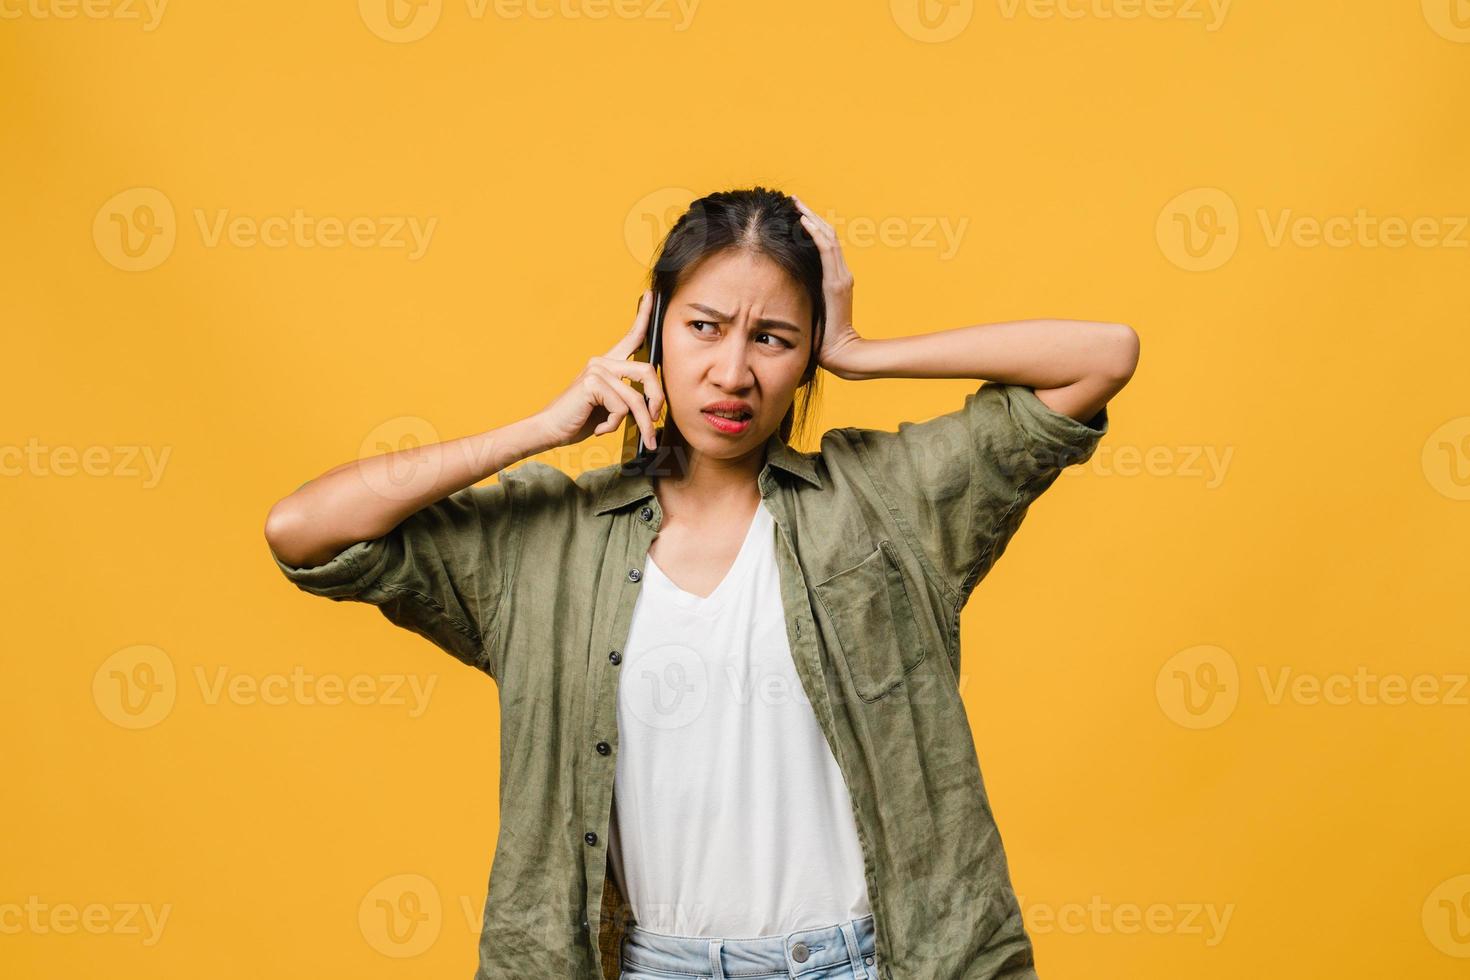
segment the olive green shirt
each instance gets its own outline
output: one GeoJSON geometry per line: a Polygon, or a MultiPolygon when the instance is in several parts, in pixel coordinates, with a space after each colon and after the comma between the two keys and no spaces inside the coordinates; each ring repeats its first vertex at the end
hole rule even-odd
{"type": "MultiPolygon", "coordinates": [[[[958,688],[961,608],[1007,546],[1033,501],[1055,481],[1063,467],[1088,460],[1109,426],[1106,407],[1086,424],[1047,407],[1028,386],[985,382],[956,411],[889,431],[848,427],[826,431],[816,452],[797,452],[774,434],[766,443],[757,487],[772,515],[787,633],[797,673],[848,787],[876,929],[876,959],[885,980],[1014,980],[1035,977],[1034,960],[958,688]]],[[[321,566],[300,569],[275,561],[296,586],[316,595],[375,604],[387,618],[495,678],[500,695],[500,827],[483,915],[477,980],[618,980],[620,942],[632,912],[607,871],[607,837],[619,740],[615,709],[623,651],[650,547],[664,518],[649,475],[610,465],[572,477],[539,461],[503,469],[495,483],[466,488],[416,512],[380,539],[355,543],[321,566]]],[[[741,841],[711,841],[709,847],[740,848],[741,841]]]]}

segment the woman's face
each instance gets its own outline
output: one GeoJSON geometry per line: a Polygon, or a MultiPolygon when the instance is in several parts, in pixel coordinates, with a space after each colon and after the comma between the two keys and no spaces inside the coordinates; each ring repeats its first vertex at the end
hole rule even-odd
{"type": "Polygon", "coordinates": [[[669,413],[690,449],[714,459],[735,459],[757,450],[775,432],[792,401],[810,354],[812,307],[803,289],[781,268],[765,256],[733,248],[711,256],[699,263],[671,297],[663,329],[662,375],[669,413]],[[743,420],[722,418],[709,409],[743,415],[743,420]]]}

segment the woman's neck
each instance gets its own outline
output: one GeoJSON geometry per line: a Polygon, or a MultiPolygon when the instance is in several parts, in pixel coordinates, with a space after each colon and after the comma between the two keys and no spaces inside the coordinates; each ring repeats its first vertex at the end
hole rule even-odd
{"type": "Polygon", "coordinates": [[[697,525],[735,515],[748,516],[760,502],[758,479],[763,462],[763,444],[743,457],[728,459],[713,458],[690,447],[679,432],[669,424],[662,441],[668,453],[660,452],[663,463],[653,481],[656,493],[667,523],[670,519],[697,525]]]}

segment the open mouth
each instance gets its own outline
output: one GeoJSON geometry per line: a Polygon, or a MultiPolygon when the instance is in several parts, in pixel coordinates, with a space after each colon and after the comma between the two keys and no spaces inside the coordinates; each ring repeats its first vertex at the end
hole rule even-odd
{"type": "Polygon", "coordinates": [[[706,418],[710,425],[718,431],[728,434],[738,434],[743,432],[750,424],[752,413],[745,411],[711,410],[702,410],[701,414],[706,418]]]}

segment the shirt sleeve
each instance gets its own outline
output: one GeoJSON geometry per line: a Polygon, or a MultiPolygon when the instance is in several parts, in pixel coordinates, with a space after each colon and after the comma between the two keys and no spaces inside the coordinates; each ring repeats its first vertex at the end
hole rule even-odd
{"type": "Polygon", "coordinates": [[[1049,487],[1065,467],[1089,460],[1110,425],[1106,405],[1086,423],[1046,406],[1029,386],[988,381],[967,396],[961,409],[921,422],[900,422],[896,431],[851,428],[842,430],[865,471],[922,562],[959,608],[1001,555],[1035,499],[1049,487]]]}
{"type": "Polygon", "coordinates": [[[511,502],[507,481],[465,488],[415,512],[382,537],[351,544],[326,563],[312,567],[294,567],[271,555],[285,576],[302,591],[336,600],[373,603],[389,621],[423,636],[458,659],[497,678],[501,659],[501,615],[509,562],[518,543],[511,517],[511,502]]]}

